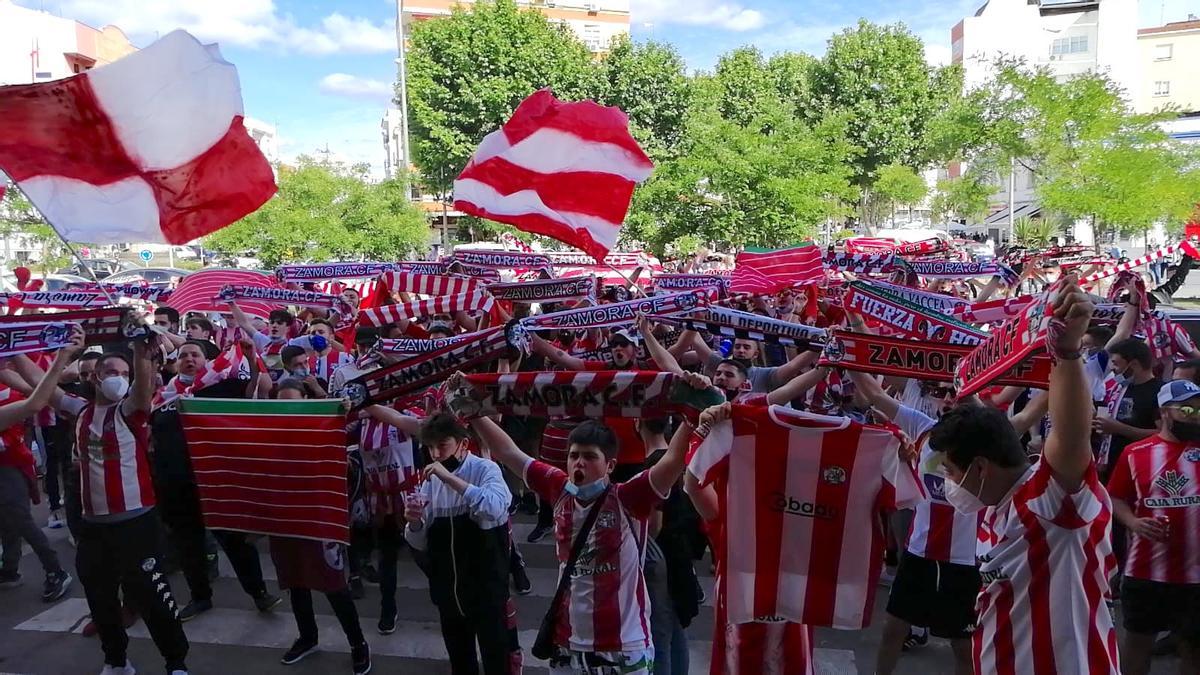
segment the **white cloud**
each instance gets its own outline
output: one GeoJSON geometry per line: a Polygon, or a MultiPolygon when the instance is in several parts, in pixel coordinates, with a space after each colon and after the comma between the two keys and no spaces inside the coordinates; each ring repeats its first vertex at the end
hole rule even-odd
{"type": "MultiPolygon", "coordinates": [[[[144,0],[63,0],[57,8],[59,14],[98,26],[114,23],[138,43],[143,45],[174,29],[183,28],[203,40],[249,48],[273,48],[319,55],[342,53],[379,53],[397,50],[394,29],[389,21],[373,22],[367,19],[347,16],[336,12],[324,17],[316,26],[301,26],[290,16],[280,13],[273,0],[178,0],[151,2],[144,0]]],[[[40,9],[39,0],[17,0],[18,4],[40,9]]]]}
{"type": "Polygon", "coordinates": [[[709,26],[740,32],[758,29],[764,25],[765,17],[761,11],[747,8],[736,2],[722,2],[718,0],[692,0],[686,10],[681,11],[677,0],[639,0],[633,7],[633,21],[644,23],[673,23],[700,26],[709,26]]]}
{"type": "Polygon", "coordinates": [[[380,80],[360,77],[344,73],[333,73],[323,77],[318,86],[319,90],[323,93],[334,95],[368,99],[386,102],[391,99],[393,92],[393,87],[391,83],[380,80]]]}

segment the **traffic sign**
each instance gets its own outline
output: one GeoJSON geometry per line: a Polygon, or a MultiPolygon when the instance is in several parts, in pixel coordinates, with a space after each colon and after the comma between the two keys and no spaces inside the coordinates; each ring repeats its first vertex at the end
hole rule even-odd
{"type": "Polygon", "coordinates": [[[154,256],[153,252],[147,249],[144,249],[139,252],[139,257],[142,261],[147,263],[151,261],[154,256]]]}

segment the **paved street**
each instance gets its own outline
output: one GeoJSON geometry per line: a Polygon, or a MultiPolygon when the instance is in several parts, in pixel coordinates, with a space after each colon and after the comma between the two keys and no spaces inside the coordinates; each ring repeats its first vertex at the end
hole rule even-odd
{"type": "MultiPolygon", "coordinates": [[[[293,666],[282,666],[277,660],[297,635],[287,600],[269,615],[258,614],[239,587],[225,558],[221,558],[221,578],[214,584],[216,608],[185,625],[191,648],[188,663],[193,674],[236,673],[310,675],[349,672],[349,649],[331,612],[321,596],[315,599],[323,651],[293,666]]],[[[98,640],[80,635],[88,612],[78,580],[67,597],[52,606],[40,602],[42,572],[35,556],[27,549],[20,565],[25,582],[21,587],[0,591],[0,675],[11,673],[34,675],[73,675],[99,672],[102,661],[98,640]]],[[[366,598],[357,602],[364,629],[374,654],[374,673],[449,673],[434,609],[429,600],[426,581],[406,553],[402,553],[398,597],[401,623],[395,634],[380,637],[375,628],[379,615],[378,588],[368,584],[366,598]]],[[[887,589],[879,589],[875,625],[864,631],[818,630],[816,655],[820,674],[835,675],[871,672],[887,589]]],[[[531,646],[541,616],[554,589],[553,549],[549,537],[538,544],[523,543],[531,526],[529,516],[517,516],[516,534],[530,568],[533,593],[517,599],[522,646],[531,646]]],[[[948,645],[933,639],[930,645],[902,659],[900,675],[930,675],[950,672],[948,645]]],[[[712,626],[711,602],[690,628],[693,673],[707,672],[712,626]]],[[[161,673],[162,662],[140,621],[131,630],[130,658],[140,673],[161,673]]],[[[73,571],[74,552],[65,529],[47,531],[68,568],[73,571]]],[[[276,577],[263,540],[260,544],[265,575],[271,584],[276,577]]],[[[1178,672],[1173,659],[1157,659],[1154,674],[1178,672]]],[[[181,574],[170,577],[177,598],[185,602],[187,593],[181,574]]],[[[712,589],[707,563],[700,563],[704,584],[712,589]]],[[[36,518],[45,521],[45,506],[36,508],[36,518]]],[[[526,672],[545,673],[539,666],[526,672]]]]}

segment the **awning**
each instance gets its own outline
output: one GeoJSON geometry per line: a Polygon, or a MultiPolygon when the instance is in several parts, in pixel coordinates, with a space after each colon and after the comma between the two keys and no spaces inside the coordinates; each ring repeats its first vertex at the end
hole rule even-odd
{"type": "MultiPolygon", "coordinates": [[[[1014,220],[1018,218],[1025,217],[1033,218],[1041,215],[1042,210],[1040,206],[1032,203],[1027,203],[1017,207],[1014,213],[1014,220]]],[[[1009,220],[1009,209],[1005,207],[984,219],[984,226],[1008,225],[1009,220]]]]}

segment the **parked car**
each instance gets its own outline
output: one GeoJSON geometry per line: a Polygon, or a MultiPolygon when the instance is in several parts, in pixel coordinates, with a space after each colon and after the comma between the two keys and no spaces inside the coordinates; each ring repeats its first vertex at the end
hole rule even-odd
{"type": "Polygon", "coordinates": [[[80,276],[90,279],[93,273],[97,279],[103,279],[121,270],[121,265],[116,262],[105,260],[87,260],[85,269],[84,264],[77,262],[68,267],[58,270],[58,274],[64,274],[80,276]],[[90,267],[91,273],[88,270],[90,267]]]}
{"type": "Polygon", "coordinates": [[[132,269],[117,273],[105,279],[106,283],[123,284],[139,283],[145,281],[152,287],[170,288],[192,272],[180,268],[162,267],[148,267],[132,269]]]}

